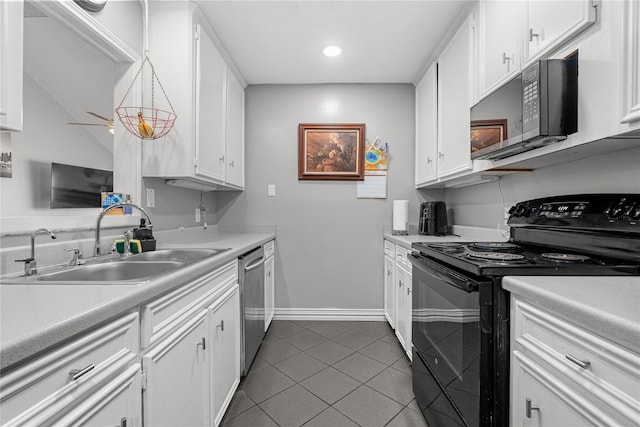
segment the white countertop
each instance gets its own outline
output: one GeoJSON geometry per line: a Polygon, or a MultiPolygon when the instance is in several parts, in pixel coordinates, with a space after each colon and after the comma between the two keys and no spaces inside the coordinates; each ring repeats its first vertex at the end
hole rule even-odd
{"type": "Polygon", "coordinates": [[[534,277],[514,276],[503,278],[502,285],[505,289],[563,318],[587,329],[607,339],[636,352],[640,352],[640,276],[578,277],[556,276],[540,276],[534,277]]]}
{"type": "Polygon", "coordinates": [[[0,281],[0,368],[4,369],[27,357],[110,319],[132,310],[160,294],[177,287],[219,267],[251,249],[275,238],[275,228],[254,229],[228,233],[220,233],[210,230],[206,232],[199,228],[154,233],[158,242],[157,249],[180,248],[231,248],[216,256],[200,261],[147,283],[131,285],[43,284],[5,284],[0,281]]]}
{"type": "Polygon", "coordinates": [[[384,239],[388,240],[394,243],[410,249],[412,243],[423,242],[470,241],[508,241],[508,233],[504,234],[502,230],[462,226],[452,226],[452,234],[443,236],[425,235],[417,234],[416,228],[409,226],[409,235],[398,235],[392,234],[390,228],[385,230],[384,235],[384,239]]]}

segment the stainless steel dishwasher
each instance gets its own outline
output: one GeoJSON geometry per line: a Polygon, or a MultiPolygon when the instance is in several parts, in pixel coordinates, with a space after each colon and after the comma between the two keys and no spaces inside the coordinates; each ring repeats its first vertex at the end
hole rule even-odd
{"type": "Polygon", "coordinates": [[[264,279],[264,250],[261,246],[239,257],[239,279],[241,312],[241,376],[246,375],[264,338],[265,314],[264,279]]]}

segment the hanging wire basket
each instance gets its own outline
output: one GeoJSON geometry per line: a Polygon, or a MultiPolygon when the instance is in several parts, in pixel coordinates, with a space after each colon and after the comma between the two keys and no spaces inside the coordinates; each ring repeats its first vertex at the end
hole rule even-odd
{"type": "MultiPolygon", "coordinates": [[[[127,130],[135,136],[145,140],[154,140],[165,136],[174,126],[177,116],[155,72],[155,70],[148,56],[145,53],[145,58],[141,66],[118,107],[115,111],[120,121],[127,130]],[[144,68],[147,64],[151,71],[150,83],[151,95],[151,106],[123,106],[129,95],[133,87],[139,79],[144,68]],[[155,95],[155,88],[156,82],[160,88],[164,99],[160,100],[156,100],[155,95]],[[161,106],[164,108],[157,108],[161,106]]],[[[144,86],[143,91],[144,96],[144,86]]]]}

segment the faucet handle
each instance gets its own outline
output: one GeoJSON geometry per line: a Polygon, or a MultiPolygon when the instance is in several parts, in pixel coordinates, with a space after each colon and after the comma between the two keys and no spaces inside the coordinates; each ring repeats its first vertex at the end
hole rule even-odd
{"type": "Polygon", "coordinates": [[[63,249],[68,252],[73,252],[73,256],[69,263],[70,266],[81,265],[85,264],[84,263],[84,259],[82,251],[78,248],[73,248],[69,249],[63,249]]]}
{"type": "Polygon", "coordinates": [[[31,276],[37,274],[37,264],[35,259],[33,258],[27,258],[25,259],[15,260],[15,262],[23,262],[24,264],[24,272],[25,276],[31,276]]]}

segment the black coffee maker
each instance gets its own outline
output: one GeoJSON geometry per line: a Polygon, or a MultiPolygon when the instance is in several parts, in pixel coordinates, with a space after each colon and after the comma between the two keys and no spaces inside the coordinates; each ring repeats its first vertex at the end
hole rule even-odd
{"type": "Polygon", "coordinates": [[[448,231],[446,204],[440,200],[435,202],[425,202],[420,205],[419,230],[419,234],[426,235],[446,235],[448,231]]]}

